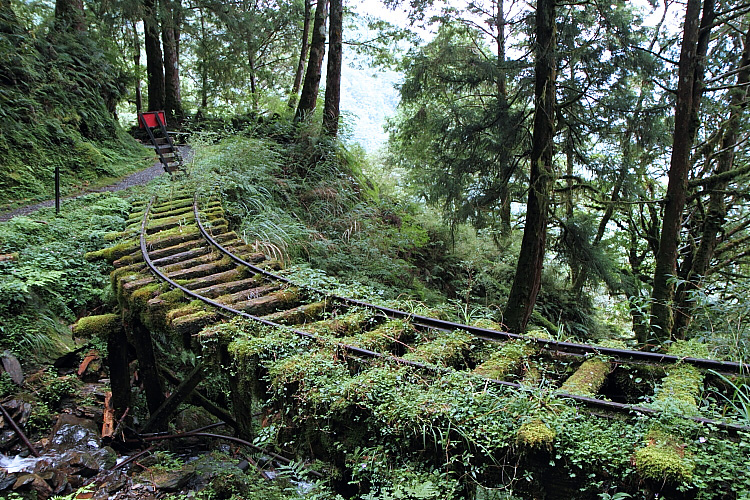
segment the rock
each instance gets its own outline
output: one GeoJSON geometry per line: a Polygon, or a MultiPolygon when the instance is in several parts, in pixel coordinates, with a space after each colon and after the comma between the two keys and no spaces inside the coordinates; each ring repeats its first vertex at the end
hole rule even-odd
{"type": "Polygon", "coordinates": [[[157,489],[166,492],[174,492],[180,489],[189,483],[195,476],[195,469],[191,466],[187,465],[178,470],[167,471],[159,473],[150,473],[150,479],[155,487],[157,489]]]}
{"type": "Polygon", "coordinates": [[[26,422],[31,414],[32,410],[32,404],[19,400],[12,400],[3,404],[5,409],[19,426],[23,426],[26,422]]]}
{"type": "Polygon", "coordinates": [[[0,362],[5,372],[9,374],[12,381],[18,386],[22,386],[24,381],[24,376],[22,368],[18,360],[10,351],[6,350],[0,357],[0,362]]]}
{"type": "Polygon", "coordinates": [[[90,452],[75,450],[69,450],[64,455],[58,467],[64,468],[68,468],[72,474],[79,475],[85,477],[92,477],[98,473],[100,469],[100,463],[90,452]]]}
{"type": "Polygon", "coordinates": [[[17,439],[17,434],[12,430],[8,429],[6,430],[0,431],[0,449],[3,450],[7,449],[12,446],[17,439]]]}
{"type": "Polygon", "coordinates": [[[5,490],[13,486],[17,479],[15,474],[9,473],[2,469],[0,469],[0,491],[5,490]]]}
{"type": "Polygon", "coordinates": [[[58,420],[51,431],[50,446],[50,451],[64,452],[72,448],[83,449],[99,449],[101,446],[101,440],[99,436],[97,426],[92,420],[80,418],[69,414],[60,414],[58,420]]]}
{"type": "Polygon", "coordinates": [[[29,474],[24,474],[19,476],[12,489],[17,490],[21,488],[28,489],[36,492],[37,499],[41,500],[45,500],[54,494],[51,487],[43,478],[36,474],[31,473],[29,474]]]}
{"type": "Polygon", "coordinates": [[[58,495],[65,493],[71,489],[69,483],[68,479],[67,474],[59,470],[54,472],[54,476],[51,482],[53,489],[53,494],[58,495]]]}

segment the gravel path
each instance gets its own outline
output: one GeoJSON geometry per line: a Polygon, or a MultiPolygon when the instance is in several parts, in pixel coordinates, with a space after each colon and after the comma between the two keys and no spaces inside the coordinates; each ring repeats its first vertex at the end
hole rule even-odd
{"type": "MultiPolygon", "coordinates": [[[[166,173],[158,160],[154,165],[146,169],[138,171],[126,177],[119,182],[115,184],[95,189],[87,190],[74,196],[63,198],[61,201],[72,199],[89,193],[98,192],[111,192],[123,190],[133,186],[145,184],[154,179],[166,173]]],[[[17,216],[27,215],[41,208],[54,206],[56,200],[52,199],[37,203],[25,206],[6,212],[0,213],[0,222],[5,222],[17,216]]],[[[187,146],[178,146],[185,162],[189,161],[191,152],[187,146]]]]}

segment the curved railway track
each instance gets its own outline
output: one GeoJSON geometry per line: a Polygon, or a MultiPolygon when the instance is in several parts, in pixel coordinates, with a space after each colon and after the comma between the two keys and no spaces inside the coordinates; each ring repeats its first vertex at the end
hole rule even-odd
{"type": "MultiPolygon", "coordinates": [[[[336,347],[350,355],[365,358],[380,358],[430,373],[456,369],[419,360],[419,346],[409,345],[409,334],[391,344],[396,347],[379,350],[366,341],[359,342],[357,334],[365,338],[383,325],[396,322],[431,339],[445,332],[463,331],[500,349],[513,341],[528,346],[523,360],[534,358],[551,364],[562,357],[579,364],[578,372],[588,370],[586,360],[595,359],[606,367],[605,379],[591,393],[567,392],[564,382],[555,395],[606,413],[655,414],[658,410],[620,396],[618,400],[597,392],[607,384],[606,378],[621,366],[659,366],[690,365],[702,371],[709,370],[732,374],[740,374],[744,367],[738,363],[696,358],[684,358],[658,353],[619,349],[530,337],[432,318],[330,294],[321,290],[296,284],[289,279],[273,272],[274,263],[243,243],[230,231],[217,204],[208,204],[201,215],[198,194],[160,204],[153,198],[144,209],[139,228],[140,255],[115,263],[116,267],[126,266],[141,257],[147,268],[157,277],[190,298],[210,306],[209,310],[188,309],[169,318],[173,328],[184,336],[191,335],[201,328],[225,317],[239,316],[304,337],[323,340],[318,333],[324,311],[342,317],[349,311],[365,312],[366,321],[358,321],[356,334],[336,342],[336,347]],[[198,227],[186,238],[172,236],[177,228],[187,228],[192,224],[198,227]],[[403,355],[404,349],[411,350],[411,355],[403,355]]],[[[732,431],[749,429],[738,424],[723,422],[697,415],[686,415],[685,418],[732,431]]],[[[520,381],[485,375],[475,367],[475,371],[489,383],[517,389],[525,388],[520,381]]],[[[142,278],[122,285],[132,291],[153,282],[142,278]]],[[[157,295],[148,301],[156,308],[160,300],[157,295]]]]}

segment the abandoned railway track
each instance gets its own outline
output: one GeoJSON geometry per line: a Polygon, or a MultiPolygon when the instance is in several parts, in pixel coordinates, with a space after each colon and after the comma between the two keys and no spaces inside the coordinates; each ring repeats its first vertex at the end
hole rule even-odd
{"type": "MultiPolygon", "coordinates": [[[[137,248],[126,244],[109,249],[109,255],[114,264],[113,283],[127,302],[140,305],[147,315],[146,323],[168,329],[182,339],[186,347],[204,327],[233,316],[242,316],[267,327],[280,328],[292,334],[327,343],[350,357],[377,358],[429,372],[464,371],[483,377],[486,383],[522,390],[542,382],[554,382],[556,396],[607,414],[658,414],[659,408],[649,403],[673,392],[674,380],[685,375],[685,370],[701,384],[718,382],[713,373],[741,374],[743,367],[738,363],[526,337],[483,326],[459,324],[339,296],[298,284],[276,272],[281,266],[238,238],[229,228],[219,201],[207,202],[200,208],[198,195],[189,193],[164,201],[153,199],[131,218],[129,234],[137,233],[137,248]],[[471,360],[461,355],[439,357],[430,346],[452,342],[456,332],[483,343],[483,357],[471,360]],[[634,371],[650,377],[651,384],[632,383],[634,371]],[[632,390],[622,390],[629,382],[632,390]]],[[[741,425],[720,421],[702,414],[697,404],[684,418],[732,431],[747,429],[741,425]]]]}

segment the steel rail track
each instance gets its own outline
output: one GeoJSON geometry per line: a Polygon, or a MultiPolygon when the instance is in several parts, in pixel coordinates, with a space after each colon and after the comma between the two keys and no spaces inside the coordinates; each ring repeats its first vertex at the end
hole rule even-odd
{"type": "MultiPolygon", "coordinates": [[[[740,371],[740,363],[735,363],[695,358],[682,358],[654,353],[597,347],[588,345],[534,338],[430,318],[331,294],[311,287],[302,287],[336,301],[382,312],[389,318],[409,320],[419,325],[442,330],[464,330],[481,338],[494,341],[517,339],[534,342],[546,349],[575,354],[596,354],[610,356],[617,359],[631,359],[655,364],[674,363],[681,361],[705,368],[719,368],[723,371],[740,371]]],[[[269,327],[281,329],[326,345],[333,346],[352,355],[367,358],[374,358],[438,374],[456,372],[452,368],[434,366],[339,342],[332,342],[317,335],[253,315],[200,295],[171,279],[154,264],[148,252],[146,237],[149,214],[157,197],[153,197],[144,211],[140,229],[140,249],[144,262],[154,275],[174,288],[180,290],[187,296],[200,301],[233,316],[239,316],[269,327]]],[[[616,413],[655,415],[661,413],[657,409],[626,403],[622,403],[556,391],[555,397],[570,400],[588,407],[601,409],[616,413]]],[[[202,237],[211,245],[236,263],[268,278],[287,284],[296,284],[291,280],[256,266],[231,252],[210,235],[201,221],[196,193],[193,203],[195,219],[202,237]]],[[[702,417],[682,415],[685,419],[733,432],[750,431],[749,427],[702,417]]],[[[527,390],[523,384],[482,377],[488,383],[517,390],[527,390]]]]}
{"type": "MultiPolygon", "coordinates": [[[[421,326],[446,331],[463,330],[485,340],[496,341],[504,341],[515,339],[536,343],[542,349],[564,353],[607,356],[616,361],[638,361],[653,364],[662,364],[683,362],[705,369],[710,369],[726,373],[741,373],[748,370],[748,365],[741,363],[689,357],[681,357],[660,353],[602,347],[527,336],[468,325],[432,318],[373,304],[358,300],[339,296],[311,287],[296,285],[329,298],[335,301],[382,312],[389,318],[407,320],[421,326]]],[[[212,245],[235,262],[271,279],[289,284],[294,284],[291,280],[256,266],[233,254],[211,236],[202,224],[196,194],[193,207],[195,219],[202,236],[212,245]]]]}

